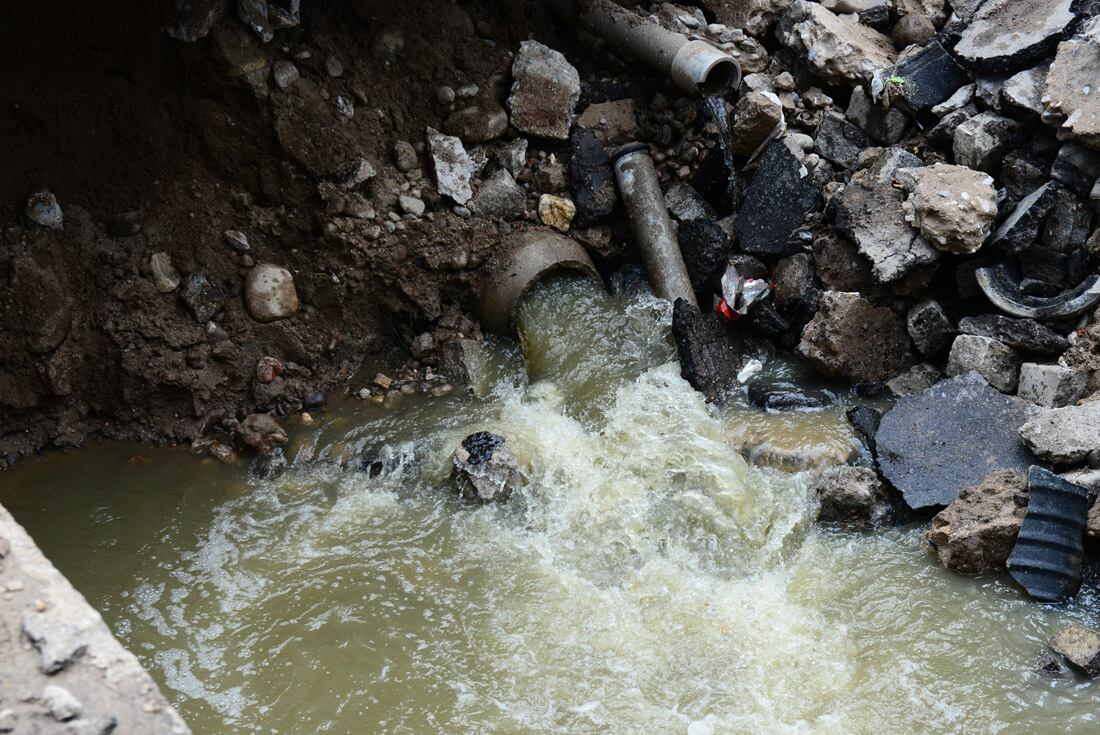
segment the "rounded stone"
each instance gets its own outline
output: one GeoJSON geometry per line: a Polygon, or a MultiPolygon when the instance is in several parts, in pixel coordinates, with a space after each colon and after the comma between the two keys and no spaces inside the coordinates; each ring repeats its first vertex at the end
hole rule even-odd
{"type": "Polygon", "coordinates": [[[299,301],[292,275],[287,269],[271,264],[259,264],[250,271],[246,280],[245,289],[246,305],[253,318],[261,322],[270,322],[294,316],[299,307],[299,301]]]}

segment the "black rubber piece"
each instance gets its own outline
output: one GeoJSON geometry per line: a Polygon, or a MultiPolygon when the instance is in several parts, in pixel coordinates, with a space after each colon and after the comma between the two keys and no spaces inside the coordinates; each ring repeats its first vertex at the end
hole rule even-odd
{"type": "Polygon", "coordinates": [[[1070,482],[1039,466],[1030,466],[1028,475],[1029,497],[1027,512],[1014,547],[1007,562],[1009,573],[1035,600],[1042,602],[1061,602],[1076,595],[1081,585],[1084,554],[1083,543],[1088,512],[1094,495],[1085,488],[1070,482]]]}
{"type": "Polygon", "coordinates": [[[1022,294],[1019,283],[1014,279],[1008,266],[1003,263],[997,265],[977,269],[975,275],[979,286],[990,302],[1003,311],[1014,316],[1043,320],[1052,320],[1077,316],[1087,312],[1100,303],[1100,275],[1095,273],[1090,275],[1076,288],[1054,297],[1039,297],[1022,294]]]}

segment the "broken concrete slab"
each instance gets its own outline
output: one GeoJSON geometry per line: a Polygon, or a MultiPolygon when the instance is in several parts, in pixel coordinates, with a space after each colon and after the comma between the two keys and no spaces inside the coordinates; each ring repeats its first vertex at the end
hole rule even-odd
{"type": "Polygon", "coordinates": [[[1073,0],[986,0],[976,11],[963,31],[954,50],[955,54],[974,68],[986,71],[1015,71],[1034,63],[1050,52],[1059,39],[1071,30],[1076,20],[1073,0]]]}
{"type": "Polygon", "coordinates": [[[935,358],[947,349],[953,340],[957,330],[938,301],[926,298],[913,305],[907,313],[906,322],[908,333],[921,354],[928,358],[935,358]]]}
{"type": "Polygon", "coordinates": [[[1087,391],[1088,377],[1085,373],[1063,366],[1025,362],[1021,367],[1017,394],[1020,398],[1045,407],[1058,408],[1070,405],[1083,398],[1087,391]]]}
{"type": "Polygon", "coordinates": [[[883,381],[899,373],[915,361],[903,320],[890,309],[874,306],[856,293],[828,291],[822,294],[819,311],[805,327],[796,351],[824,374],[854,382],[883,381]]]}
{"type": "Polygon", "coordinates": [[[1056,181],[1049,181],[1019,202],[1006,219],[1000,224],[991,241],[1004,254],[1017,254],[1033,244],[1036,240],[1040,229],[1045,218],[1055,204],[1059,185],[1056,181]]]}
{"type": "Polygon", "coordinates": [[[903,206],[908,222],[919,229],[926,242],[943,251],[961,254],[971,254],[980,249],[989,235],[997,215],[997,197],[991,176],[962,166],[937,163],[932,166],[898,170],[897,176],[911,191],[903,206]]]}
{"type": "Polygon", "coordinates": [[[932,265],[940,258],[939,253],[921,237],[919,231],[906,222],[902,205],[905,195],[893,186],[894,176],[900,167],[920,166],[921,160],[897,147],[884,152],[869,166],[856,172],[848,185],[836,199],[836,224],[838,231],[853,241],[861,254],[871,261],[874,278],[882,284],[896,281],[915,271],[932,265]]]}
{"type": "Polygon", "coordinates": [[[748,156],[754,154],[775,132],[777,127],[784,123],[783,106],[775,94],[764,92],[749,92],[740,98],[734,106],[732,122],[730,128],[731,151],[736,154],[748,156]]]}
{"type": "Polygon", "coordinates": [[[803,164],[782,141],[774,141],[764,152],[752,179],[745,191],[744,200],[734,228],[740,250],[753,255],[768,257],[781,257],[799,251],[800,245],[790,242],[791,237],[806,215],[820,203],[820,191],[803,164]]]}
{"type": "Polygon", "coordinates": [[[1070,347],[1068,340],[1044,325],[1032,319],[1017,319],[998,314],[988,314],[962,318],[958,324],[959,333],[993,338],[1010,347],[1030,354],[1051,356],[1060,354],[1070,347]]]}
{"type": "Polygon", "coordinates": [[[743,359],[743,344],[731,327],[731,322],[713,311],[701,312],[681,298],[674,304],[672,329],[681,366],[681,376],[709,401],[718,400],[739,383],[737,378],[743,359]]]}
{"type": "Polygon", "coordinates": [[[1045,110],[1042,101],[1045,91],[1046,78],[1049,70],[1049,63],[1043,63],[1034,67],[1019,72],[1005,81],[1002,91],[1002,100],[1008,105],[1015,109],[1035,117],[1041,116],[1045,110]]]}
{"type": "Polygon", "coordinates": [[[1005,395],[992,388],[978,373],[969,373],[939,382],[919,395],[901,398],[883,418],[875,438],[879,463],[884,476],[902,493],[906,502],[914,509],[947,505],[955,499],[963,488],[976,485],[995,470],[1012,469],[1023,475],[1035,460],[1015,436],[1016,429],[1041,410],[1005,395]]]}
{"type": "Polygon", "coordinates": [[[1100,95],[1094,94],[1097,81],[1100,77],[1100,17],[1090,20],[1073,39],[1058,44],[1057,52],[1048,72],[1043,100],[1044,108],[1044,120],[1060,126],[1059,132],[1075,139],[1094,149],[1100,148],[1100,95]]]}
{"type": "Polygon", "coordinates": [[[863,130],[849,121],[841,113],[831,110],[823,116],[815,141],[815,150],[821,155],[841,167],[851,169],[857,165],[860,155],[866,146],[866,138],[863,130]]]}
{"type": "Polygon", "coordinates": [[[1062,628],[1051,639],[1049,644],[1052,650],[1063,657],[1072,665],[1091,679],[1100,678],[1100,632],[1076,622],[1072,622],[1062,628]]]}
{"type": "Polygon", "coordinates": [[[953,342],[945,370],[945,374],[951,377],[968,373],[972,371],[980,374],[995,388],[1005,393],[1011,393],[1016,390],[1022,358],[1018,352],[992,338],[969,335],[959,335],[953,342]]]}
{"type": "Polygon", "coordinates": [[[908,370],[888,380],[885,385],[887,392],[894,397],[899,397],[918,394],[923,392],[942,379],[943,375],[937,367],[928,363],[919,363],[908,370]]]}
{"type": "Polygon", "coordinates": [[[1023,127],[1015,120],[987,111],[973,116],[958,126],[955,131],[953,139],[953,151],[957,164],[988,173],[994,173],[1000,165],[1006,153],[1014,147],[1023,142],[1025,134],[1023,127]]]}
{"type": "Polygon", "coordinates": [[[571,152],[568,163],[570,189],[576,209],[575,225],[579,227],[588,227],[603,221],[611,214],[618,200],[618,194],[610,158],[594,131],[586,128],[578,128],[570,138],[571,152]]]}
{"type": "Polygon", "coordinates": [[[799,53],[811,71],[822,78],[837,82],[845,81],[858,84],[869,83],[875,71],[892,67],[895,59],[894,46],[888,37],[866,26],[835,14],[818,3],[795,0],[780,20],[775,35],[781,43],[799,53]]]}
{"type": "Polygon", "coordinates": [[[1069,141],[1061,146],[1051,167],[1051,177],[1065,186],[1082,196],[1089,196],[1095,183],[1100,177],[1100,152],[1094,150],[1074,141],[1069,141]]]}
{"type": "Polygon", "coordinates": [[[1019,434],[1030,450],[1039,458],[1057,465],[1068,465],[1084,461],[1090,453],[1100,448],[1100,402],[1093,402],[1078,406],[1069,406],[1048,411],[1019,426],[1019,434]]]}
{"type": "Polygon", "coordinates": [[[561,53],[535,41],[523,41],[513,63],[512,72],[514,81],[508,101],[512,124],[516,129],[534,136],[564,140],[568,138],[575,116],[575,110],[581,91],[579,74],[561,53]]]}
{"type": "Polygon", "coordinates": [[[947,100],[970,81],[966,73],[938,41],[933,40],[915,53],[905,54],[898,62],[891,75],[905,80],[901,90],[903,98],[910,108],[916,112],[929,110],[947,100]]]}
{"type": "Polygon", "coordinates": [[[873,103],[862,87],[856,87],[852,92],[845,114],[846,118],[862,128],[870,139],[882,145],[894,145],[902,140],[909,126],[910,118],[895,105],[886,110],[880,105],[873,103]]]}

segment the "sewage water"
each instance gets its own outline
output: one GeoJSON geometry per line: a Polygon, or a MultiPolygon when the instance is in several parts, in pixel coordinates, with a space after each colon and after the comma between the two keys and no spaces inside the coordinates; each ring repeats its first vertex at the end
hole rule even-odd
{"type": "MultiPolygon", "coordinates": [[[[0,475],[0,498],[155,676],[197,733],[976,733],[1095,732],[1100,689],[1072,678],[1054,680],[1029,671],[1050,634],[1068,619],[1100,623],[1096,578],[1064,609],[1031,604],[1003,577],[966,578],[941,569],[922,546],[919,526],[865,534],[834,534],[812,525],[811,475],[750,466],[733,449],[749,434],[844,440],[840,405],[824,412],[766,417],[737,394],[721,407],[709,406],[680,378],[668,332],[669,308],[626,281],[610,296],[584,282],[563,278],[536,289],[520,318],[531,379],[514,344],[494,343],[488,397],[412,398],[390,409],[365,402],[344,405],[295,433],[281,473],[203,462],[184,450],[148,450],[117,444],[46,455],[0,475]],[[459,504],[447,481],[449,454],[465,434],[483,428],[501,433],[528,470],[527,487],[508,504],[473,508],[459,504]],[[358,469],[375,459],[387,468],[377,475],[358,469]]],[[[773,360],[767,370],[790,371],[773,360]]]]}
{"type": "Polygon", "coordinates": [[[737,172],[733,159],[731,129],[724,95],[709,95],[704,98],[704,104],[714,121],[718,131],[718,142],[728,174],[727,191],[731,198],[735,203],[737,198],[737,172]]]}

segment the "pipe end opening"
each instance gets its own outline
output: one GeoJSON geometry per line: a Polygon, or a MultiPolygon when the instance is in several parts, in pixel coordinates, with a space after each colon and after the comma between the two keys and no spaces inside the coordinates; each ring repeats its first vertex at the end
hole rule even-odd
{"type": "Polygon", "coordinates": [[[739,84],[741,75],[739,65],[732,59],[722,59],[715,62],[707,71],[702,82],[699,86],[701,92],[705,95],[719,94],[739,84]]]}

